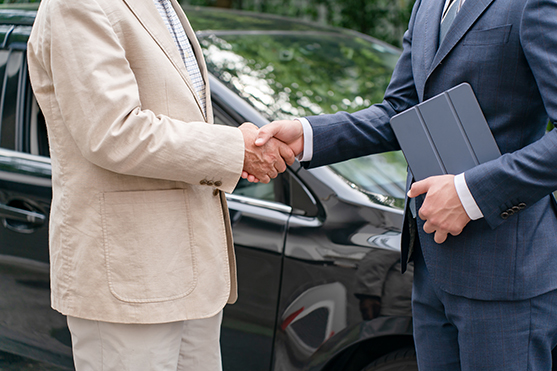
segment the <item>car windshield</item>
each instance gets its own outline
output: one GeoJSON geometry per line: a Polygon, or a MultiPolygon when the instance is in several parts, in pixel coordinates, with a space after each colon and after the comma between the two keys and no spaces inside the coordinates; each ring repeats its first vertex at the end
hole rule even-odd
{"type": "MultiPolygon", "coordinates": [[[[269,120],[283,119],[341,111],[354,112],[381,101],[399,54],[395,49],[350,33],[342,33],[302,31],[291,32],[287,31],[220,31],[199,33],[209,71],[250,103],[269,120]]],[[[329,167],[352,186],[368,194],[373,201],[400,208],[403,204],[407,165],[400,151],[357,158],[332,165],[329,167]]]]}

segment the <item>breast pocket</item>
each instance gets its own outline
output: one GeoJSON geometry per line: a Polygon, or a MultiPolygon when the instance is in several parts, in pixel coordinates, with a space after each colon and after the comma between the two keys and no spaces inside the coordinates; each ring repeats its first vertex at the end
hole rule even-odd
{"type": "Polygon", "coordinates": [[[509,41],[510,33],[512,28],[512,24],[487,29],[471,31],[467,33],[463,41],[463,46],[481,46],[496,45],[505,44],[509,41]]]}
{"type": "Polygon", "coordinates": [[[174,300],[188,295],[195,287],[197,280],[195,248],[192,243],[189,221],[190,220],[187,195],[181,188],[171,190],[119,192],[104,193],[101,198],[101,203],[105,257],[109,287],[112,294],[121,301],[136,303],[144,303],[174,300]]]}

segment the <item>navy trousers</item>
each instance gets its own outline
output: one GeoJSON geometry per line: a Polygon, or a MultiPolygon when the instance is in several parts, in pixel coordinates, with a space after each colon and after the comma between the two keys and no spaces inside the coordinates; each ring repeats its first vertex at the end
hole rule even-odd
{"type": "Polygon", "coordinates": [[[439,289],[430,278],[419,247],[418,246],[413,256],[415,261],[412,305],[414,321],[414,333],[419,371],[498,371],[550,371],[552,367],[551,351],[557,345],[557,290],[527,300],[513,301],[490,301],[474,300],[449,294],[439,289]]]}

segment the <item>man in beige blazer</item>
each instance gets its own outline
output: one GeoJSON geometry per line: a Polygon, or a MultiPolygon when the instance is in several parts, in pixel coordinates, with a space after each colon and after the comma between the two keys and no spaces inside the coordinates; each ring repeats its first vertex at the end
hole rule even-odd
{"type": "Polygon", "coordinates": [[[50,248],[52,307],[67,316],[72,337],[75,363],[78,370],[221,370],[218,340],[223,306],[236,300],[236,273],[231,230],[224,192],[232,192],[244,169],[265,182],[285,169],[284,156],[290,164],[294,155],[277,141],[261,152],[253,144],[257,129],[249,124],[236,128],[213,125],[207,71],[198,42],[182,10],[176,0],[42,0],[30,38],[28,50],[30,77],[37,100],[46,119],[51,150],[53,195],[50,224],[50,248]],[[183,37],[179,44],[176,35],[181,32],[183,37]]]}

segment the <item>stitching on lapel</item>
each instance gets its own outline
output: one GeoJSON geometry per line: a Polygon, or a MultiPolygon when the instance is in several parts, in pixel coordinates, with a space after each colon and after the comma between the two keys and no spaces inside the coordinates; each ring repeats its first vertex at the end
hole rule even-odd
{"type": "Polygon", "coordinates": [[[207,119],[201,107],[201,103],[198,97],[185,66],[184,62],[181,57],[175,44],[161,18],[160,20],[155,6],[152,0],[143,0],[146,1],[150,1],[153,8],[154,15],[141,10],[139,6],[135,7],[138,0],[123,0],[126,4],[132,13],[151,36],[174,66],[179,72],[187,86],[191,91],[194,98],[202,114],[207,119]],[[155,23],[162,27],[153,27],[155,23]],[[163,29],[166,33],[159,31],[159,28],[163,29]],[[152,18],[152,22],[148,19],[148,18],[152,18]]]}

